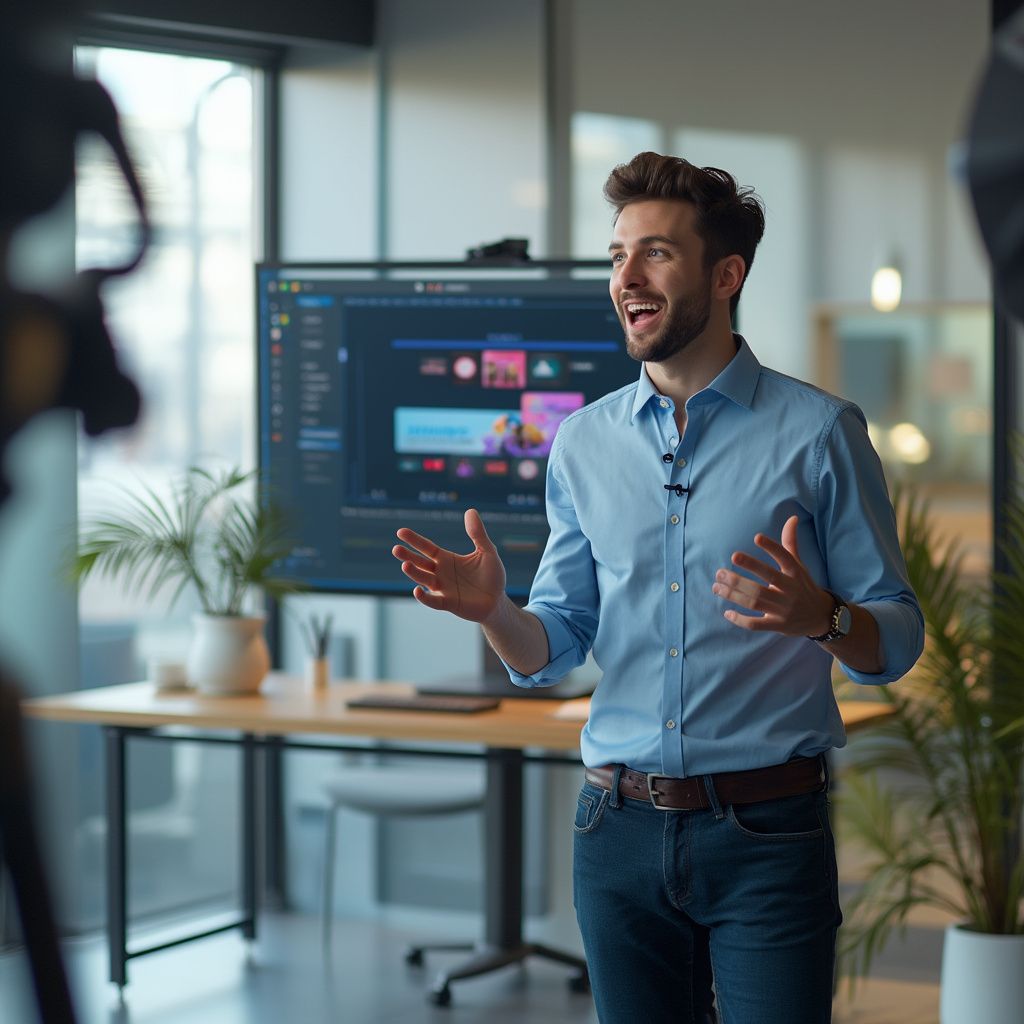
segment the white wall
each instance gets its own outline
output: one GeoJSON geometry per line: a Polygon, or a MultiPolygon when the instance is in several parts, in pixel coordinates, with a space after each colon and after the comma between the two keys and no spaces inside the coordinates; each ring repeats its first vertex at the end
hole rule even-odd
{"type": "MultiPolygon", "coordinates": [[[[626,10],[612,0],[571,0],[573,31],[567,35],[572,76],[569,109],[621,119],[625,133],[640,119],[663,137],[667,148],[696,162],[725,167],[759,192],[767,204],[767,231],[741,305],[741,328],[764,360],[790,373],[808,374],[808,309],[813,302],[866,303],[872,273],[888,250],[903,261],[905,301],[989,299],[986,265],[970,223],[962,188],[948,174],[949,150],[960,137],[988,41],[988,4],[966,0],[866,0],[853,4],[804,0],[767,4],[722,0],[714,4],[636,0],[626,10]]],[[[606,214],[599,197],[574,196],[574,206],[599,222],[606,214]]],[[[576,255],[600,255],[576,248],[576,255]]]]}
{"type": "Polygon", "coordinates": [[[385,0],[378,5],[386,71],[388,258],[462,258],[467,248],[507,236],[529,238],[532,255],[546,255],[545,124],[543,6],[540,0],[518,0],[514,3],[476,2],[461,0],[385,0]]]}
{"type": "Polygon", "coordinates": [[[379,112],[377,82],[378,60],[375,54],[354,50],[336,58],[333,51],[317,51],[301,63],[295,58],[282,74],[280,96],[281,258],[299,260],[367,260],[377,258],[377,226],[379,198],[376,174],[379,112]]]}
{"type": "Polygon", "coordinates": [[[969,0],[862,0],[854,5],[833,0],[784,0],[771,4],[754,4],[746,0],[719,0],[713,6],[693,0],[634,0],[626,11],[614,0],[571,0],[574,20],[573,64],[576,101],[610,113],[648,116],[664,123],[788,134],[825,139],[842,137],[852,142],[889,142],[923,146],[936,136],[953,138],[961,125],[965,99],[988,35],[988,4],[969,0]]]}
{"type": "Polygon", "coordinates": [[[542,5],[540,0],[523,0],[513,5],[489,2],[466,5],[462,0],[379,0],[379,45],[373,54],[343,51],[305,54],[285,67],[281,93],[282,255],[287,259],[459,259],[468,247],[505,236],[529,237],[533,255],[544,255],[546,213],[542,5]],[[379,208],[378,169],[385,173],[384,211],[379,208]],[[380,214],[385,228],[382,248],[377,245],[380,214]]]}

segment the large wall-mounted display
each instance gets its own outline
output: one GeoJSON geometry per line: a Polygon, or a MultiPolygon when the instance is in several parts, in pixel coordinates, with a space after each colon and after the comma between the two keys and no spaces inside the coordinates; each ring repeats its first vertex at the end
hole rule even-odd
{"type": "Polygon", "coordinates": [[[466,507],[477,507],[506,564],[510,595],[525,597],[547,537],[544,497],[547,458],[557,426],[574,410],[636,379],[640,368],[625,352],[623,333],[608,295],[606,279],[543,271],[370,271],[353,267],[262,266],[258,272],[258,337],[261,464],[270,499],[283,510],[295,545],[283,571],[311,589],[385,594],[407,592],[411,586],[390,554],[397,527],[408,526],[458,551],[468,549],[462,517],[466,507]]]}

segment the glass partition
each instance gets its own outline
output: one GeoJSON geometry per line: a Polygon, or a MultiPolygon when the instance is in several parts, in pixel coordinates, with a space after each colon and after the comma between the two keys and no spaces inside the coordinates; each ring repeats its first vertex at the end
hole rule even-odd
{"type": "MultiPolygon", "coordinates": [[[[138,426],[78,445],[79,515],[94,513],[117,499],[116,484],[138,491],[144,484],[163,496],[189,465],[213,461],[254,465],[253,263],[258,254],[258,110],[262,72],[231,60],[104,46],[79,46],[74,54],[79,75],[96,78],[112,94],[148,201],[155,232],[154,242],[137,272],[108,285],[103,295],[120,359],[142,390],[143,408],[138,426]]],[[[228,826],[237,788],[234,752],[161,743],[137,743],[131,750],[129,801],[132,869],[129,878],[133,919],[155,917],[188,901],[229,898],[236,883],[236,841],[228,826]]],[[[93,578],[80,588],[80,686],[88,688],[144,679],[148,657],[184,658],[190,631],[187,599],[168,609],[166,595],[152,601],[127,592],[119,580],[93,578]]],[[[134,218],[130,200],[106,148],[90,139],[77,152],[75,203],[77,268],[115,263],[130,251],[134,218]]],[[[97,798],[101,761],[100,731],[83,727],[80,736],[77,821],[62,824],[73,836],[78,895],[68,914],[71,929],[84,930],[102,922],[102,851],[106,830],[97,798]]]]}
{"type": "Polygon", "coordinates": [[[859,307],[821,307],[816,311],[814,337],[815,383],[858,404],[865,413],[873,441],[883,461],[889,484],[906,483],[928,498],[944,535],[957,538],[966,548],[965,568],[971,575],[984,576],[991,566],[992,312],[988,304],[931,304],[899,308],[886,314],[859,307]]]}

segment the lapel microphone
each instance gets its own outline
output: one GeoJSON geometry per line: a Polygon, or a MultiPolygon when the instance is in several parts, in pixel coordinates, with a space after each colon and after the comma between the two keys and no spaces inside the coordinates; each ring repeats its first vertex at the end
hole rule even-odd
{"type": "Polygon", "coordinates": [[[682,497],[682,494],[689,493],[690,489],[679,484],[666,484],[662,486],[667,490],[674,491],[678,497],[682,497]]]}

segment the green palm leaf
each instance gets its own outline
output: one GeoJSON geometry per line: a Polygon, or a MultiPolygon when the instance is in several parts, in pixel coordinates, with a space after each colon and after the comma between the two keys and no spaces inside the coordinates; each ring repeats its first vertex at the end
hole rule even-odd
{"type": "Polygon", "coordinates": [[[894,499],[909,578],[924,614],[928,645],[912,676],[879,694],[894,707],[894,718],[854,745],[837,802],[842,818],[841,828],[870,857],[866,882],[849,903],[840,943],[842,966],[852,977],[866,972],[894,929],[904,928],[909,912],[919,905],[938,906],[988,933],[1023,932],[1024,859],[1020,845],[1024,719],[1024,569],[1024,506],[1015,502],[1007,512],[1006,571],[981,588],[966,578],[960,544],[940,536],[926,502],[908,491],[896,492],[894,499]]]}
{"type": "Polygon", "coordinates": [[[150,486],[141,483],[137,492],[123,487],[119,493],[119,508],[83,519],[71,574],[81,581],[94,574],[120,579],[128,589],[150,598],[171,585],[173,603],[188,586],[194,588],[203,610],[210,614],[239,615],[248,596],[258,588],[277,597],[293,588],[273,570],[289,549],[278,515],[239,496],[237,491],[255,478],[255,474],[235,468],[216,473],[194,466],[172,488],[170,498],[164,498],[150,486]]]}

